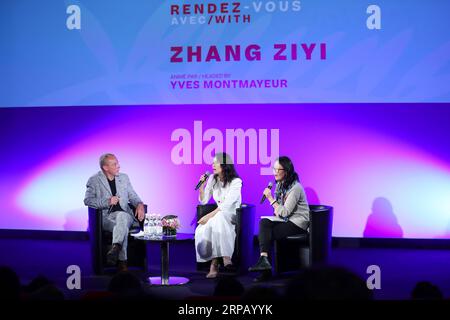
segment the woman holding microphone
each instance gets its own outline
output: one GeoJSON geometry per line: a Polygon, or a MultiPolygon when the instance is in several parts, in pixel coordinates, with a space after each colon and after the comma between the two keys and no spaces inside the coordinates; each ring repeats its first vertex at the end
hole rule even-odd
{"type": "MultiPolygon", "coordinates": [[[[234,222],[236,213],[236,209],[241,206],[242,199],[241,195],[242,181],[239,177],[235,169],[231,159],[226,153],[217,153],[212,164],[213,174],[199,187],[199,200],[201,204],[207,204],[212,196],[217,205],[217,208],[201,218],[198,222],[198,226],[195,231],[195,242],[197,262],[204,262],[211,261],[210,269],[207,278],[216,278],[218,274],[218,259],[222,257],[225,268],[232,268],[232,264],[231,259],[234,249],[236,235],[234,222]]],[[[205,175],[201,175],[200,181],[205,180],[205,175]]]]}
{"type": "Polygon", "coordinates": [[[260,220],[258,237],[260,249],[260,257],[257,263],[253,266],[249,268],[249,271],[259,271],[263,273],[254,281],[262,281],[268,279],[271,275],[272,267],[268,255],[272,241],[284,238],[290,235],[306,233],[309,225],[309,208],[306,196],[303,188],[299,181],[298,175],[295,171],[292,161],[287,156],[282,156],[275,161],[273,171],[276,182],[275,199],[272,195],[271,189],[267,188],[263,190],[269,205],[273,208],[274,214],[274,219],[269,219],[265,218],[260,220]]]}

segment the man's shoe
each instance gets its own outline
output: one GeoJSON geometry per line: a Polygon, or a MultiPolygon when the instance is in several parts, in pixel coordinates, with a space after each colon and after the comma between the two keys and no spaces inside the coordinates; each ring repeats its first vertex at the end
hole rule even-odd
{"type": "Polygon", "coordinates": [[[115,266],[117,264],[119,253],[121,250],[121,246],[118,244],[113,244],[112,248],[108,251],[107,256],[107,264],[111,266],[115,266]]]}
{"type": "Polygon", "coordinates": [[[127,265],[127,261],[126,260],[124,261],[119,260],[117,266],[117,271],[120,272],[124,272],[128,271],[127,265]]]}
{"type": "Polygon", "coordinates": [[[262,271],[260,275],[253,279],[253,282],[262,282],[267,281],[271,278],[272,274],[272,272],[270,271],[262,271]]]}
{"type": "Polygon", "coordinates": [[[272,267],[267,256],[260,256],[260,257],[257,263],[253,266],[248,269],[251,272],[265,271],[272,270],[272,267]]]}

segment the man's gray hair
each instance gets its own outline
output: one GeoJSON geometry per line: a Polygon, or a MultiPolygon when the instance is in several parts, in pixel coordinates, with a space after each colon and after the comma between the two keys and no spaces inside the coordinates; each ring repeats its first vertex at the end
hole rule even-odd
{"type": "Polygon", "coordinates": [[[103,166],[106,165],[106,162],[108,158],[116,158],[116,156],[114,154],[110,153],[106,153],[102,155],[101,155],[99,159],[99,163],[101,170],[103,170],[103,166]]]}

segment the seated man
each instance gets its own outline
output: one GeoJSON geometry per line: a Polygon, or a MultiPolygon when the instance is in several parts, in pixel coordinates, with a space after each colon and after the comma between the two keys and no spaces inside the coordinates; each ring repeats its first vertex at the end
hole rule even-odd
{"type": "Polygon", "coordinates": [[[85,205],[102,211],[102,224],[104,229],[112,232],[112,248],[107,254],[107,263],[110,265],[117,265],[119,271],[127,271],[127,255],[128,233],[131,226],[140,225],[137,220],[142,221],[145,216],[144,204],[134,190],[127,175],[119,172],[120,167],[116,156],[108,153],[100,157],[100,165],[101,171],[89,178],[84,201],[85,205]],[[137,212],[133,213],[129,207],[129,203],[135,207],[137,212]]]}

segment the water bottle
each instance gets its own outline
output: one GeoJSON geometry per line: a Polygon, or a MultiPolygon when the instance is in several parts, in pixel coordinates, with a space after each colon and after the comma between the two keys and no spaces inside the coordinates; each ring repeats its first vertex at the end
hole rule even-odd
{"type": "Polygon", "coordinates": [[[143,229],[144,235],[145,236],[149,235],[150,232],[149,227],[149,216],[147,213],[145,216],[144,225],[143,229]]]}
{"type": "Polygon", "coordinates": [[[158,214],[156,220],[156,236],[160,237],[161,235],[162,237],[163,232],[162,221],[161,216],[162,215],[158,214]]]}
{"type": "Polygon", "coordinates": [[[151,214],[150,216],[149,225],[149,234],[151,238],[154,238],[156,233],[156,227],[155,214],[151,214]]]}

